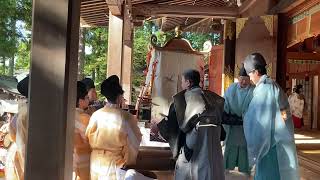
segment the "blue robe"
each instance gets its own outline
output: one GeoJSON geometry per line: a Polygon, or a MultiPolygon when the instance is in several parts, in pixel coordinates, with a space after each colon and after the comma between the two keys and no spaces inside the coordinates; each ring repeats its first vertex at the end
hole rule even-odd
{"type": "Polygon", "coordinates": [[[244,118],[244,130],[247,143],[249,161],[250,165],[256,164],[256,169],[255,180],[299,180],[298,164],[295,144],[294,139],[294,130],[287,97],[281,88],[271,79],[267,75],[263,75],[260,80],[256,85],[256,87],[253,93],[253,97],[244,118]],[[282,116],[281,112],[286,112],[286,119],[282,116]]]}
{"type": "MultiPolygon", "coordinates": [[[[248,161],[247,150],[247,146],[243,129],[243,125],[224,125],[227,135],[226,139],[224,143],[225,143],[224,161],[225,169],[232,170],[237,166],[240,172],[250,173],[250,169],[248,161]]],[[[251,85],[246,88],[241,88],[238,83],[232,83],[225,93],[224,98],[225,98],[224,111],[229,114],[236,115],[242,118],[245,112],[246,112],[253,95],[254,86],[251,85]]]]}

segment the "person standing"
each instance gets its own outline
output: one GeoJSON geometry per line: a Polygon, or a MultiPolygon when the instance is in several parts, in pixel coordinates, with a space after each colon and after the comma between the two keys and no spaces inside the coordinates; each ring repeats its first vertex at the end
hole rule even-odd
{"type": "Polygon", "coordinates": [[[144,180],[150,179],[135,171],[127,168],[128,165],[135,165],[137,156],[142,135],[137,124],[137,120],[128,112],[121,109],[120,106],[122,104],[123,96],[122,98],[124,92],[119,82],[119,78],[115,74],[102,82],[101,87],[101,93],[106,97],[107,101],[106,106],[94,112],[90,119],[89,124],[86,131],[86,135],[89,139],[89,143],[92,149],[90,160],[90,168],[91,180],[114,180],[135,179],[144,180]]]}
{"type": "Polygon", "coordinates": [[[288,101],[289,99],[290,109],[292,114],[292,118],[294,123],[294,127],[297,128],[301,128],[303,125],[303,115],[305,103],[304,98],[302,94],[302,90],[303,86],[302,85],[298,85],[294,88],[294,92],[290,95],[288,101]]]}
{"type": "Polygon", "coordinates": [[[294,133],[293,122],[290,113],[288,99],[284,92],[277,83],[267,76],[266,66],[266,62],[263,56],[259,53],[254,53],[249,55],[245,58],[244,65],[246,71],[250,78],[256,86],[253,92],[253,97],[250,103],[247,111],[244,117],[244,130],[247,143],[249,163],[249,165],[256,165],[255,172],[255,180],[300,180],[298,166],[295,142],[294,141],[294,133]]]}
{"type": "Polygon", "coordinates": [[[18,112],[11,122],[9,124],[9,134],[12,141],[13,142],[8,151],[6,162],[6,167],[5,172],[6,180],[24,180],[24,173],[25,155],[25,151],[27,140],[28,106],[29,79],[29,75],[21,80],[17,85],[17,89],[21,95],[26,98],[19,100],[18,108],[18,112]]]}
{"type": "Polygon", "coordinates": [[[74,164],[73,162],[74,168],[74,180],[90,180],[90,159],[91,149],[89,144],[88,139],[85,135],[85,132],[89,122],[90,117],[85,111],[89,104],[89,100],[88,93],[85,84],[79,81],[77,83],[77,95],[76,110],[75,123],[74,146],[74,152],[73,157],[74,164]]]}
{"type": "Polygon", "coordinates": [[[245,138],[243,127],[243,116],[247,110],[248,107],[253,95],[254,86],[250,84],[250,79],[242,66],[239,73],[239,82],[231,84],[226,91],[224,96],[225,100],[224,109],[224,117],[222,123],[226,131],[227,136],[225,141],[224,164],[226,170],[233,170],[237,166],[239,171],[250,175],[251,169],[249,166],[247,150],[247,144],[245,138]]]}
{"type": "Polygon", "coordinates": [[[222,151],[220,143],[221,123],[224,102],[223,98],[212,92],[201,89],[199,85],[200,81],[200,73],[196,70],[187,70],[182,75],[182,83],[181,85],[184,90],[173,96],[173,103],[170,107],[168,116],[158,123],[159,131],[162,137],[168,141],[174,158],[176,158],[175,177],[176,180],[224,180],[224,173],[222,151]]]}
{"type": "Polygon", "coordinates": [[[92,79],[88,78],[84,78],[84,79],[80,81],[85,85],[88,92],[89,101],[89,105],[85,111],[87,114],[91,115],[97,110],[103,107],[104,106],[104,102],[98,100],[97,94],[94,82],[92,79]]]}

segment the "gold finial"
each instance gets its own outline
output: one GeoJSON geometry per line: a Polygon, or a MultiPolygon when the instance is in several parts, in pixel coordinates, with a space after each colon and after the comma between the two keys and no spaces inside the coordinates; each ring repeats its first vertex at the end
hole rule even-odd
{"type": "Polygon", "coordinates": [[[177,37],[177,38],[181,37],[182,31],[181,27],[179,26],[178,25],[175,29],[175,37],[177,37]]]}

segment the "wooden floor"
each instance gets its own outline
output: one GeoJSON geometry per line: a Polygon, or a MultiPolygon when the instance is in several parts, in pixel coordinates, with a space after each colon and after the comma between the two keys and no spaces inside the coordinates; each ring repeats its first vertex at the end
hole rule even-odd
{"type": "Polygon", "coordinates": [[[299,161],[301,175],[301,179],[304,180],[320,180],[320,131],[318,130],[313,130],[305,129],[303,130],[295,130],[295,139],[299,161]]]}
{"type": "Polygon", "coordinates": [[[299,155],[309,159],[311,159],[316,162],[320,163],[320,131],[310,130],[296,130],[295,137],[298,153],[299,155]]]}
{"type": "MultiPolygon", "coordinates": [[[[295,140],[297,147],[297,151],[299,160],[301,180],[320,180],[320,131],[310,130],[295,130],[295,140]]],[[[228,173],[226,173],[226,180],[248,180],[249,178],[245,175],[236,171],[231,171],[228,173]]],[[[158,180],[173,180],[173,172],[163,172],[159,174],[157,172],[158,180]]]]}
{"type": "MultiPolygon", "coordinates": [[[[320,131],[302,130],[295,130],[295,140],[297,147],[300,169],[301,180],[320,180],[320,131]]],[[[245,180],[250,179],[246,176],[236,171],[232,171],[226,174],[226,180],[245,180]]],[[[159,180],[172,180],[174,179],[172,171],[163,171],[161,172],[154,172],[157,176],[159,180]]],[[[0,178],[0,180],[4,180],[4,178],[0,178]]]]}

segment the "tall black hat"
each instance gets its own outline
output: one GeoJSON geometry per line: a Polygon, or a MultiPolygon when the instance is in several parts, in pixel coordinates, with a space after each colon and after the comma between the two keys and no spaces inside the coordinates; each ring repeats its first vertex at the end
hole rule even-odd
{"type": "Polygon", "coordinates": [[[245,70],[244,66],[242,64],[242,68],[241,66],[239,73],[239,76],[248,76],[248,75],[245,70]]]}
{"type": "Polygon", "coordinates": [[[26,76],[28,77],[26,77],[20,81],[17,85],[17,89],[20,93],[21,94],[26,97],[28,97],[29,81],[29,75],[26,76]]]}
{"type": "Polygon", "coordinates": [[[85,83],[86,88],[88,91],[93,88],[95,88],[94,81],[92,79],[88,78],[85,78],[81,81],[84,85],[85,83]]]}
{"type": "Polygon", "coordinates": [[[86,86],[83,82],[79,81],[77,81],[77,100],[79,99],[83,99],[88,93],[86,86]]]}

